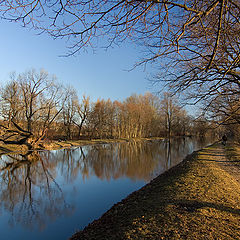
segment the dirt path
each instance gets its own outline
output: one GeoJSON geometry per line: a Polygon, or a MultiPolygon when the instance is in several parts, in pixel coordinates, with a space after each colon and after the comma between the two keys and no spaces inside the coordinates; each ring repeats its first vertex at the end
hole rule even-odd
{"type": "Polygon", "coordinates": [[[214,149],[206,150],[205,150],[200,154],[203,155],[207,155],[208,159],[202,159],[203,161],[210,162],[216,162],[221,168],[227,172],[235,179],[240,183],[240,146],[231,142],[224,146],[220,143],[216,144],[214,149]]]}
{"type": "Polygon", "coordinates": [[[223,168],[229,173],[240,183],[240,146],[233,143],[229,143],[231,144],[227,144],[226,147],[223,147],[223,152],[225,153],[227,160],[227,162],[225,163],[220,163],[223,168]]]}

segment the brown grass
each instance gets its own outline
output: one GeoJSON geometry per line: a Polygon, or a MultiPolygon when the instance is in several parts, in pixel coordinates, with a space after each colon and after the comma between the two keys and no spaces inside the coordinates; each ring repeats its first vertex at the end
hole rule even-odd
{"type": "MultiPolygon", "coordinates": [[[[77,140],[57,141],[53,141],[43,142],[42,141],[41,146],[34,150],[55,150],[65,148],[70,148],[76,146],[82,146],[99,144],[127,142],[132,141],[145,141],[160,140],[164,138],[155,137],[153,138],[144,138],[124,139],[125,138],[119,139],[102,139],[82,140],[77,140]]],[[[0,155],[4,154],[19,153],[24,153],[27,151],[27,147],[24,145],[14,145],[0,143],[0,155]]]]}

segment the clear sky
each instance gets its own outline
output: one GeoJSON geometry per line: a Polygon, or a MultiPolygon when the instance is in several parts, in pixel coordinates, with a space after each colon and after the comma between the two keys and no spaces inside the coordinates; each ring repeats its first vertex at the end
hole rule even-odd
{"type": "Polygon", "coordinates": [[[123,44],[122,46],[109,49],[106,51],[100,48],[94,53],[90,48],[88,52],[81,52],[75,56],[69,57],[59,57],[67,52],[65,40],[60,39],[56,40],[45,34],[39,35],[33,30],[21,27],[20,24],[7,22],[0,19],[0,51],[1,55],[0,62],[0,84],[6,82],[9,78],[9,74],[14,71],[21,73],[32,68],[39,70],[43,68],[51,74],[56,74],[58,81],[66,85],[70,84],[75,88],[80,96],[84,94],[89,95],[94,102],[98,98],[117,100],[122,100],[134,93],[143,94],[147,91],[154,90],[146,78],[151,71],[150,66],[144,71],[143,67],[130,71],[125,71],[131,68],[141,55],[135,46],[128,44],[123,44]]]}

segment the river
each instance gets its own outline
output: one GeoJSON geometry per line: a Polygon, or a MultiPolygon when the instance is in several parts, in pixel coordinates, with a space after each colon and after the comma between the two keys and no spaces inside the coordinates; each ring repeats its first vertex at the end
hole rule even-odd
{"type": "Polygon", "coordinates": [[[138,190],[152,179],[178,163],[188,154],[211,143],[211,139],[195,138],[177,138],[172,140],[159,140],[123,143],[103,144],[50,151],[34,152],[28,155],[1,156],[0,163],[0,218],[1,240],[12,240],[19,239],[30,240],[67,239],[78,230],[82,229],[89,223],[100,216],[114,204],[118,202],[134,191],[138,190]]]}

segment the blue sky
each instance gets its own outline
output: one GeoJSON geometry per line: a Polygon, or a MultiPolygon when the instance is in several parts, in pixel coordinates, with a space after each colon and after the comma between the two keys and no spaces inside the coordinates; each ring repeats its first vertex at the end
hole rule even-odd
{"type": "Polygon", "coordinates": [[[117,100],[122,100],[134,93],[143,94],[147,91],[154,91],[147,79],[148,76],[151,71],[151,66],[145,70],[141,67],[131,71],[125,71],[131,68],[141,55],[136,46],[128,44],[124,44],[120,47],[111,48],[107,51],[100,48],[94,53],[90,48],[88,52],[83,51],[75,56],[69,57],[59,57],[67,52],[67,43],[62,39],[55,40],[45,34],[39,35],[33,30],[21,27],[20,24],[7,22],[0,19],[0,50],[1,54],[0,63],[0,84],[6,82],[9,78],[9,74],[14,71],[21,73],[32,68],[38,70],[43,68],[51,74],[56,74],[58,81],[66,85],[70,84],[75,88],[80,96],[84,94],[89,95],[94,102],[98,98],[117,100]]]}

